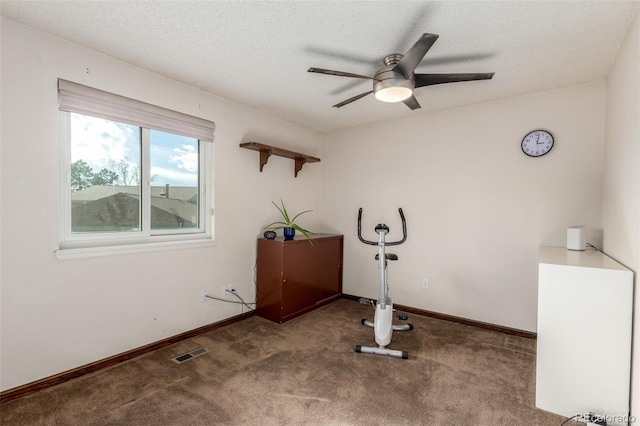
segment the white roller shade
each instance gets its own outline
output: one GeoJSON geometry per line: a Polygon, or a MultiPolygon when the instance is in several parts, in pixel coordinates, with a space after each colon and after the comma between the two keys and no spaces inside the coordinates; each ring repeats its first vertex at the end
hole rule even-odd
{"type": "Polygon", "coordinates": [[[215,127],[215,123],[210,121],[117,95],[79,84],[60,79],[58,80],[59,110],[78,113],[138,126],[159,130],[190,137],[196,138],[202,141],[213,142],[213,134],[215,127]]]}

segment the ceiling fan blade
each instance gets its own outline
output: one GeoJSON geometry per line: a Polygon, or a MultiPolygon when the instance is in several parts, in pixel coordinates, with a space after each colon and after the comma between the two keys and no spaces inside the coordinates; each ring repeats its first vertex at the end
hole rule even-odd
{"type": "Polygon", "coordinates": [[[333,107],[339,108],[353,102],[362,98],[374,92],[372,90],[355,96],[339,103],[335,105],[333,105],[333,107]]]}
{"type": "Polygon", "coordinates": [[[413,94],[412,96],[411,96],[402,102],[412,110],[418,109],[422,107],[421,106],[413,94]]]}
{"type": "Polygon", "coordinates": [[[328,48],[317,47],[313,46],[308,46],[304,48],[304,52],[309,54],[336,59],[351,64],[362,65],[366,65],[372,68],[379,66],[380,58],[377,56],[371,57],[367,57],[363,55],[357,55],[353,53],[347,53],[336,50],[332,50],[328,48]]]}
{"type": "Polygon", "coordinates": [[[493,53],[476,53],[474,54],[460,54],[454,55],[432,56],[425,58],[421,64],[433,66],[434,65],[445,65],[461,63],[484,60],[485,59],[489,59],[495,56],[493,53]]]}
{"type": "Polygon", "coordinates": [[[430,16],[436,15],[437,11],[436,10],[438,6],[434,5],[433,2],[424,2],[418,3],[415,5],[422,4],[417,9],[411,13],[412,17],[409,22],[404,23],[402,35],[397,39],[395,44],[396,48],[395,51],[400,52],[404,50],[415,41],[415,36],[422,33],[421,29],[422,29],[427,25],[430,20],[430,16]]]}
{"type": "Polygon", "coordinates": [[[356,88],[356,87],[360,88],[365,87],[371,84],[362,79],[344,79],[344,83],[329,92],[332,95],[341,95],[345,93],[353,92],[356,88]]]}
{"type": "Polygon", "coordinates": [[[415,74],[415,88],[420,87],[434,85],[438,84],[459,82],[491,79],[495,73],[458,73],[456,74],[415,74]]]}
{"type": "Polygon", "coordinates": [[[424,33],[395,66],[392,70],[402,74],[408,80],[415,69],[422,60],[427,52],[432,46],[438,38],[439,36],[435,34],[424,33]]]}
{"type": "Polygon", "coordinates": [[[372,79],[372,77],[365,76],[357,74],[350,73],[339,71],[324,69],[312,67],[308,69],[308,72],[324,74],[332,75],[337,76],[349,77],[367,79],[372,79]]]}

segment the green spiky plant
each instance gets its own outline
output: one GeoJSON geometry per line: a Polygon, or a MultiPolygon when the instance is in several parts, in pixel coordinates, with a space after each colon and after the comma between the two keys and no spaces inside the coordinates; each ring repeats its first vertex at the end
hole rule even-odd
{"type": "Polygon", "coordinates": [[[293,228],[298,231],[302,233],[307,239],[312,246],[313,244],[311,235],[313,234],[312,232],[303,228],[295,223],[295,220],[300,216],[305,213],[312,212],[312,210],[307,210],[297,214],[291,219],[289,215],[282,200],[281,200],[281,207],[276,204],[275,202],[271,201],[281,214],[284,220],[280,221],[274,222],[266,226],[265,229],[272,230],[276,230],[286,228],[293,228]]]}

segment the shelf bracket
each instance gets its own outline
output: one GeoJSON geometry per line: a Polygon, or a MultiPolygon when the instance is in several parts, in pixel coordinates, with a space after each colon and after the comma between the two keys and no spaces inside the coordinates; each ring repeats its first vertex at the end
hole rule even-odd
{"type": "Polygon", "coordinates": [[[264,171],[263,170],[264,165],[266,165],[268,161],[268,158],[271,156],[272,152],[270,149],[262,149],[258,152],[260,152],[260,172],[264,171]]]}
{"type": "Polygon", "coordinates": [[[305,158],[301,157],[296,157],[295,160],[295,166],[294,177],[297,177],[298,172],[302,169],[303,165],[307,162],[305,158]]]}

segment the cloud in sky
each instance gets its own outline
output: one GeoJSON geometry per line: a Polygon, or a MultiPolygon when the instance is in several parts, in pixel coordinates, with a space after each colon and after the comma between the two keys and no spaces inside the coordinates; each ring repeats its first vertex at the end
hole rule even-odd
{"type": "Polygon", "coordinates": [[[95,172],[105,168],[110,168],[113,163],[118,164],[122,159],[134,164],[140,157],[139,134],[138,127],[78,114],[71,114],[71,163],[82,159],[89,164],[95,172]]]}
{"type": "Polygon", "coordinates": [[[179,186],[198,186],[198,143],[197,139],[190,138],[157,131],[151,131],[151,172],[152,184],[167,184],[179,186]]]}
{"type": "MultiPolygon", "coordinates": [[[[116,165],[124,161],[130,165],[131,170],[140,169],[141,159],[141,131],[139,127],[79,114],[71,113],[71,163],[82,159],[89,164],[95,173],[104,168],[117,171],[116,165]]],[[[198,186],[198,140],[155,130],[150,130],[150,177],[152,185],[198,186]]]]}
{"type": "Polygon", "coordinates": [[[179,169],[183,169],[193,173],[197,173],[198,167],[198,156],[197,147],[191,144],[185,144],[180,147],[177,147],[173,150],[175,154],[170,157],[170,162],[174,163],[179,169]]]}

